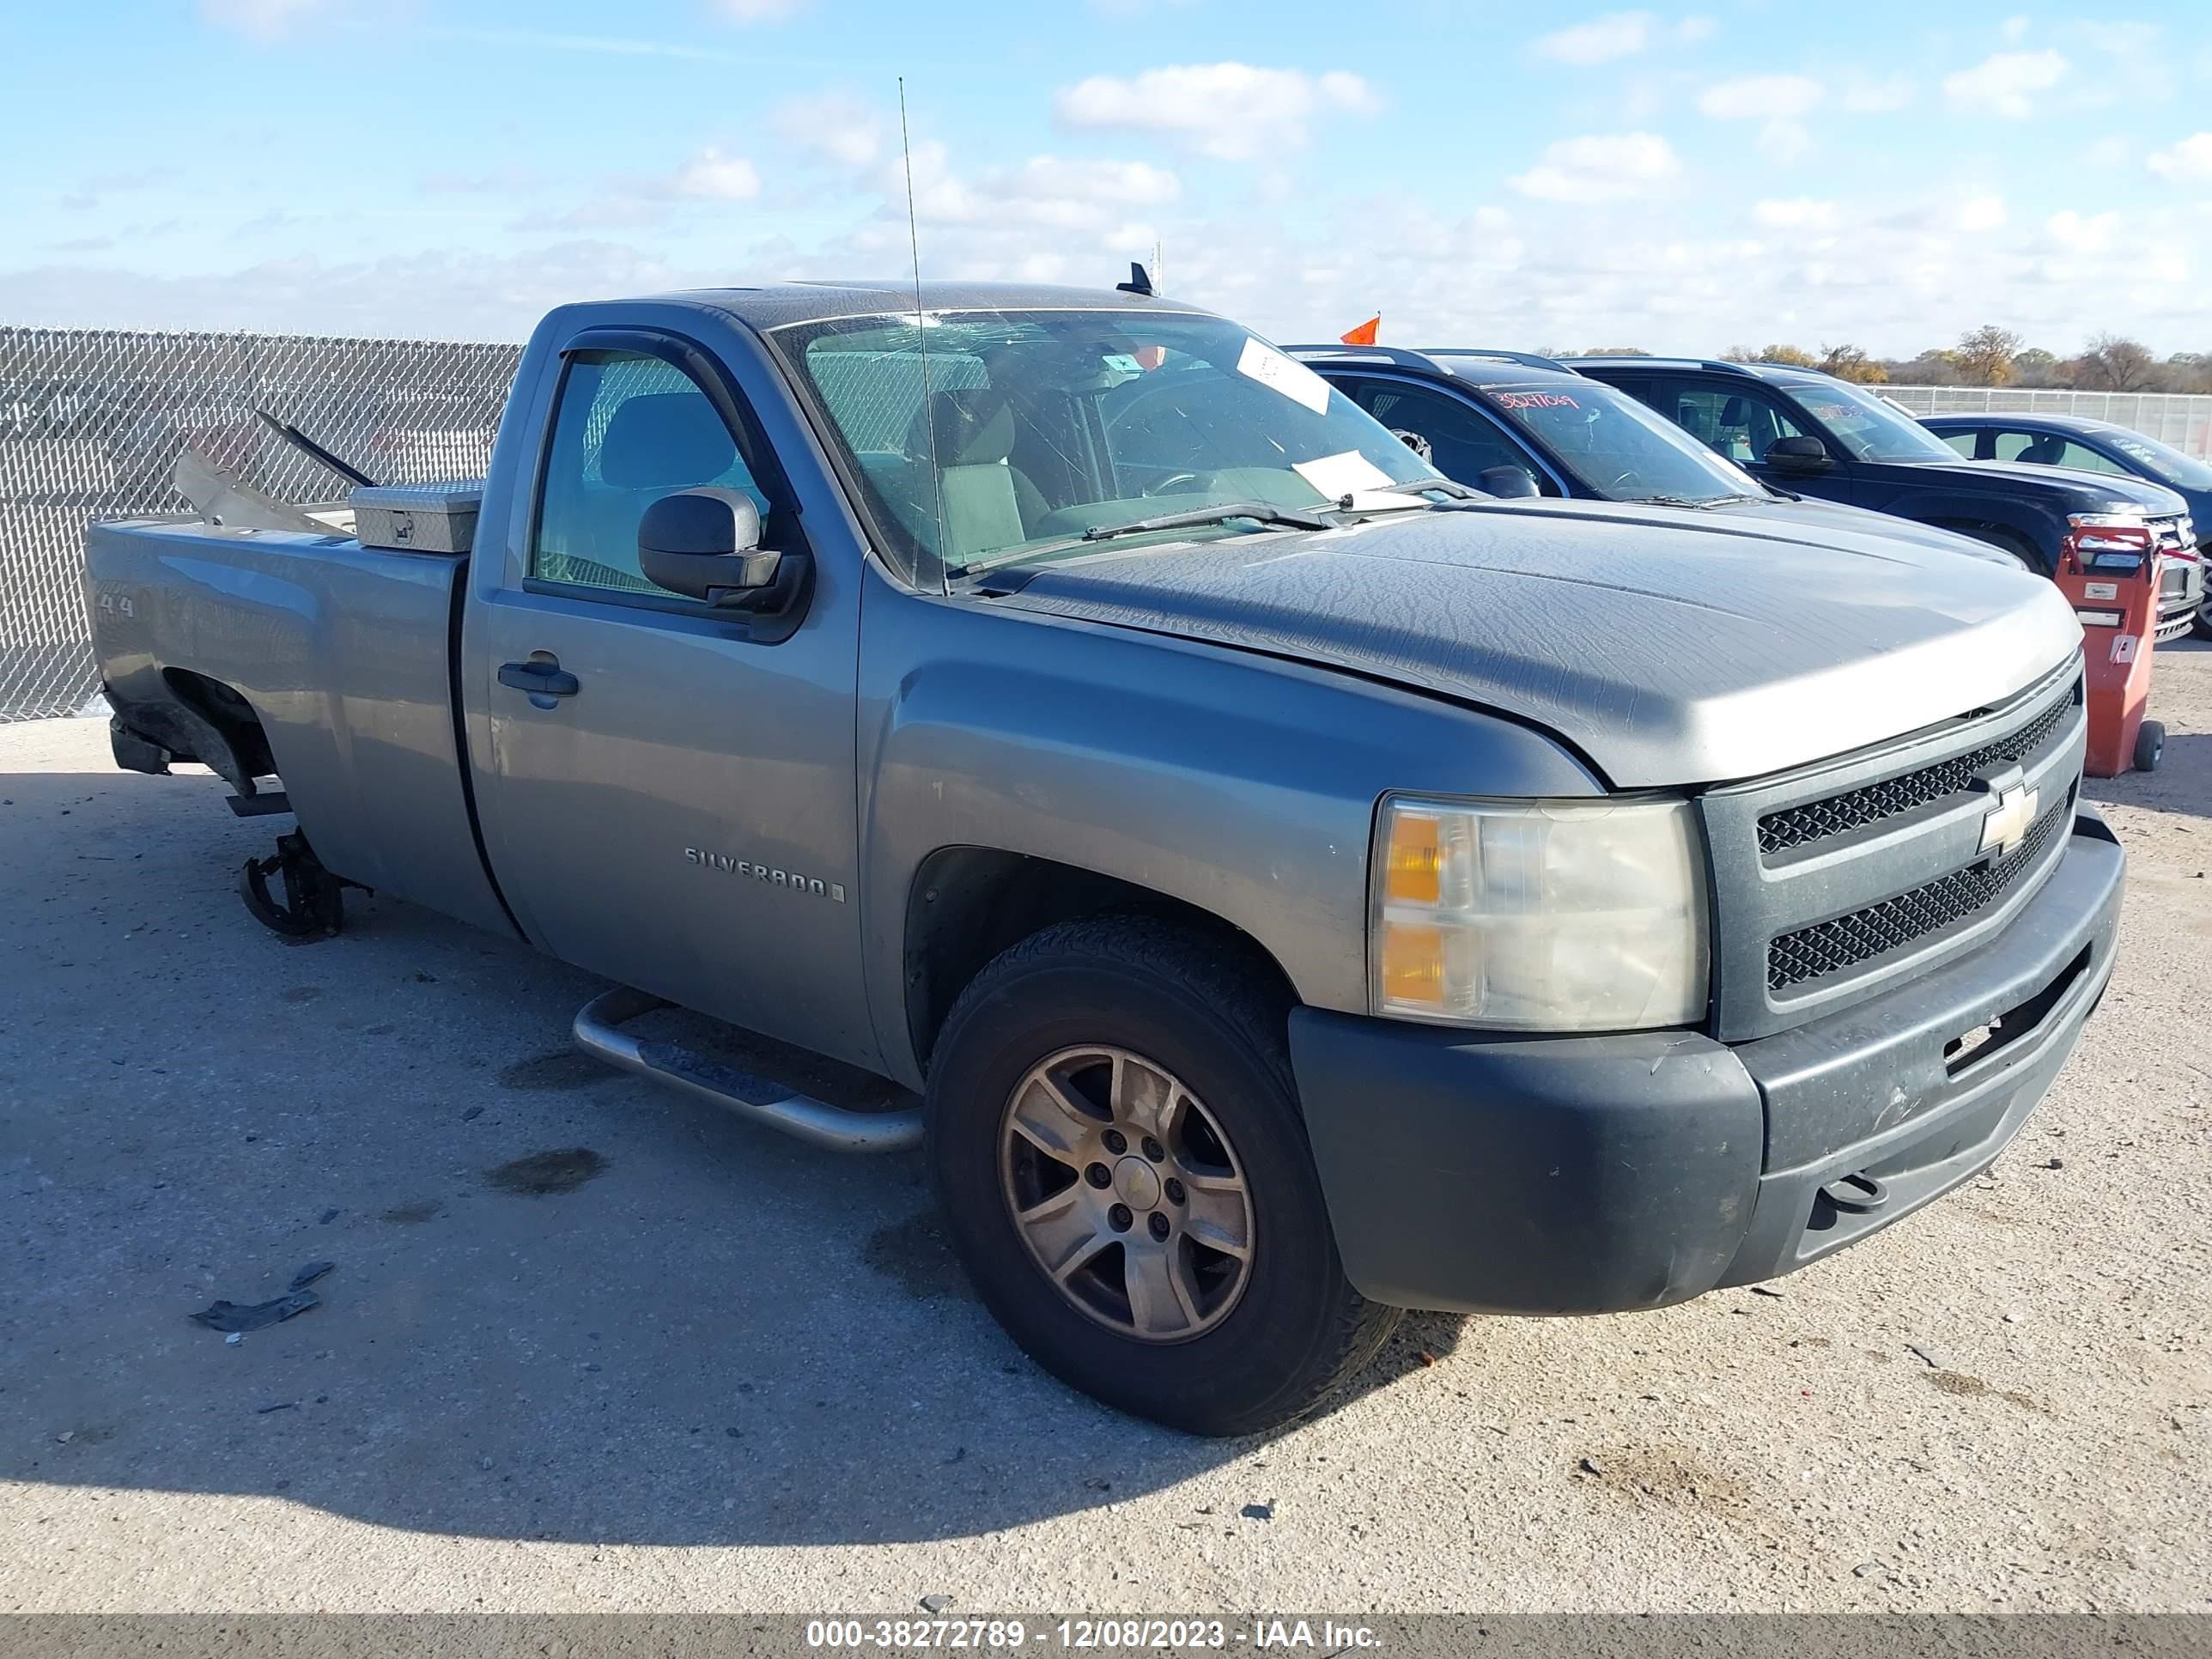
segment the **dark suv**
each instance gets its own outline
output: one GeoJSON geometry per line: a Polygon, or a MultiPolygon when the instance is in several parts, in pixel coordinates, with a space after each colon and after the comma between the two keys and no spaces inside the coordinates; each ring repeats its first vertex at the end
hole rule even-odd
{"type": "MultiPolygon", "coordinates": [[[[2110,422],[2064,415],[1985,412],[1927,415],[1922,422],[1961,455],[1974,460],[1998,460],[2131,476],[2174,489],[2188,507],[2198,538],[2195,571],[2185,558],[2170,566],[2163,577],[2166,588],[2184,594],[2206,586],[2204,566],[2212,556],[2212,465],[2157,439],[2110,422]]],[[[2200,637],[2212,639],[2212,595],[2197,611],[2195,630],[2200,637]]]]}
{"type": "Polygon", "coordinates": [[[1287,348],[1340,391],[1415,447],[1448,477],[1495,494],[1537,495],[1711,509],[1765,520],[1826,545],[1848,534],[1905,541],[2011,564],[2014,561],[1978,541],[1847,506],[1774,489],[1711,450],[1626,393],[1539,355],[1481,348],[1417,349],[1317,345],[1287,348]]]}
{"type": "MultiPolygon", "coordinates": [[[[2010,554],[2030,569],[2053,574],[2070,543],[2086,529],[2106,535],[2115,528],[2141,526],[2146,550],[2171,555],[2195,545],[2186,504],[2174,490],[2142,480],[2024,465],[1966,460],[1907,413],[1869,389],[1814,370],[1788,365],[1624,356],[1575,359],[1576,370],[1627,392],[1752,474],[1778,487],[1966,533],[2010,554]]],[[[2188,632],[2197,605],[2177,593],[2162,602],[2156,637],[2165,641],[2188,632]]]]}

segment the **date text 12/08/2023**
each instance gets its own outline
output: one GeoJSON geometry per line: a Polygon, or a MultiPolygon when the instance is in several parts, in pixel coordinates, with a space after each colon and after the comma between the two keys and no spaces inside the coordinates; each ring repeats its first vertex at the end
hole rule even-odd
{"type": "Polygon", "coordinates": [[[808,1649],[830,1650],[962,1649],[1010,1651],[1032,1645],[1075,1650],[1281,1650],[1310,1649],[1330,1653],[1373,1649],[1378,1644],[1371,1628],[1324,1620],[1255,1618],[1245,1628],[1222,1620],[1148,1618],[1066,1619],[1029,1623],[1019,1620],[976,1617],[864,1620],[856,1619],[809,1620],[805,1634],[808,1649]]]}

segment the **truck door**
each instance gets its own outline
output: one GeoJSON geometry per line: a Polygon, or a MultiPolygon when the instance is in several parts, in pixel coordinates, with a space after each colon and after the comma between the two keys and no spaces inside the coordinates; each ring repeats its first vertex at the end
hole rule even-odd
{"type": "Polygon", "coordinates": [[[536,444],[502,444],[489,497],[497,499],[504,466],[515,504],[501,546],[479,544],[461,658],[486,853],[505,896],[532,943],[562,960],[770,1036],[866,1066],[877,1057],[861,976],[854,765],[860,550],[809,450],[802,468],[783,466],[769,432],[788,451],[806,444],[749,338],[716,349],[630,330],[580,332],[509,417],[534,422],[536,444]],[[635,537],[644,507],[668,493],[707,483],[749,491],[761,511],[763,548],[812,556],[813,588],[803,623],[780,643],[757,642],[746,618],[660,589],[641,574],[635,537]]]}

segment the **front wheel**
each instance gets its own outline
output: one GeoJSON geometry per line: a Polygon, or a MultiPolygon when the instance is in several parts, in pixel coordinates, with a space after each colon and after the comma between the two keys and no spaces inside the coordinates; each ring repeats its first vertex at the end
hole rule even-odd
{"type": "Polygon", "coordinates": [[[2205,605],[2200,608],[2192,619],[2191,630],[2195,637],[2204,640],[2212,641],[2212,599],[2208,599],[2205,605]]]}
{"type": "Polygon", "coordinates": [[[1115,1407],[1193,1433],[1224,1435],[1269,1430],[1312,1411],[1378,1349],[1399,1313],[1365,1300],[1345,1280],[1291,1079],[1280,1004],[1200,935],[1146,919],[1114,918],[1058,925],[1007,951],[968,987],[947,1020],[931,1067],[928,1161],[950,1236],[985,1303],[1024,1349],[1063,1380],[1115,1407]]]}

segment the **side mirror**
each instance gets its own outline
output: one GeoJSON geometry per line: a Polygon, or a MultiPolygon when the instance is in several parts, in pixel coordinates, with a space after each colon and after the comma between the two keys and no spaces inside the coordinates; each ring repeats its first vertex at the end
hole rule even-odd
{"type": "Polygon", "coordinates": [[[1429,441],[1420,433],[1410,429],[1391,428],[1391,435],[1397,439],[1422,460],[1432,460],[1432,447],[1429,441]]]}
{"type": "Polygon", "coordinates": [[[759,549],[760,522],[757,507],[745,492],[719,487],[702,487],[673,493],[653,501],[641,514],[637,534],[640,569],[646,578],[665,589],[715,605],[746,605],[776,581],[781,556],[759,549]]]}
{"type": "Polygon", "coordinates": [[[1833,459],[1820,439],[1808,435],[1794,435],[1777,439],[1770,447],[1764,459],[1781,471],[1814,472],[1826,470],[1833,465],[1833,459]]]}
{"type": "Polygon", "coordinates": [[[1533,498],[1541,494],[1537,481],[1529,470],[1517,465],[1504,465],[1484,469],[1475,481],[1475,486],[1491,495],[1504,498],[1533,498]]]}

